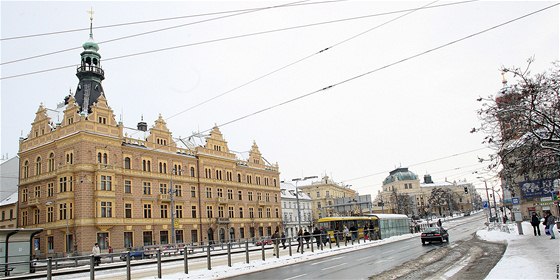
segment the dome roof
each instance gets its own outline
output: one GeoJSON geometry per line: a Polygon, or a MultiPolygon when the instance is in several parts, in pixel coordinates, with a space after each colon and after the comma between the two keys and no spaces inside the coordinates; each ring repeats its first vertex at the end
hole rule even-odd
{"type": "Polygon", "coordinates": [[[98,44],[94,41],[93,42],[93,38],[90,37],[90,39],[82,45],[83,49],[87,51],[88,50],[90,50],[96,52],[100,49],[99,48],[98,44]]]}
{"type": "Polygon", "coordinates": [[[418,180],[418,176],[412,172],[407,169],[409,168],[398,168],[392,171],[391,171],[389,176],[384,179],[383,184],[384,185],[397,181],[414,180],[418,180]]]}

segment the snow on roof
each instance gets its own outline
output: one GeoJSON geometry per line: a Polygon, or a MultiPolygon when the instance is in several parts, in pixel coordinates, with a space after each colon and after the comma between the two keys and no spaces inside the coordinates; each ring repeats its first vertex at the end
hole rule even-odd
{"type": "Polygon", "coordinates": [[[18,192],[15,192],[0,202],[0,207],[12,204],[17,203],[18,199],[18,192]]]}
{"type": "MultiPolygon", "coordinates": [[[[280,183],[281,193],[281,198],[292,199],[296,199],[295,194],[296,188],[293,184],[289,183],[282,182],[280,183]]],[[[311,200],[311,198],[305,193],[301,191],[301,188],[299,191],[299,199],[307,200],[311,200]]]]}
{"type": "Polygon", "coordinates": [[[450,182],[435,182],[433,183],[421,183],[420,185],[421,189],[423,187],[427,188],[428,187],[450,187],[454,186],[454,184],[450,182]]]}

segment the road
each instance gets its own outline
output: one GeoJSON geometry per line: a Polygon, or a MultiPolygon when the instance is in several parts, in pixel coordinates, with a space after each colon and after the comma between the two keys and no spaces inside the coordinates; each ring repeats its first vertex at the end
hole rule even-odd
{"type": "Polygon", "coordinates": [[[232,277],[227,279],[284,279],[288,280],[297,279],[366,279],[371,276],[381,274],[382,272],[390,270],[410,261],[417,259],[439,248],[446,247],[453,247],[473,237],[473,233],[484,227],[484,217],[482,213],[463,218],[453,223],[454,225],[449,227],[444,223],[444,227],[448,228],[450,236],[450,243],[438,244],[433,244],[422,246],[419,237],[413,238],[372,247],[328,257],[313,260],[253,273],[232,277]]]}

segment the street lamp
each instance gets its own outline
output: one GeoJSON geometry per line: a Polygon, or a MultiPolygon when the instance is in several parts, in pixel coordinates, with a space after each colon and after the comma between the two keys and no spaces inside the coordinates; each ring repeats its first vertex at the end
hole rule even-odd
{"type": "Polygon", "coordinates": [[[308,176],[308,177],[292,179],[292,181],[295,181],[295,186],[296,192],[295,192],[298,216],[298,226],[300,230],[301,228],[301,215],[300,211],[299,194],[298,186],[297,186],[299,181],[304,181],[310,179],[319,178],[316,176],[308,176]]]}

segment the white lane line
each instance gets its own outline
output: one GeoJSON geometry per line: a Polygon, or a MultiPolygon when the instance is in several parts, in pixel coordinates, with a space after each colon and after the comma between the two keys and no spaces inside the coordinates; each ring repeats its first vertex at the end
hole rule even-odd
{"type": "Polygon", "coordinates": [[[331,261],[343,258],[344,257],[336,257],[334,258],[330,258],[327,260],[322,261],[313,263],[310,265],[315,265],[330,261],[331,261]]]}
{"type": "Polygon", "coordinates": [[[300,275],[295,276],[288,278],[284,279],[286,280],[289,280],[305,276],[306,275],[308,274],[302,274],[300,275]]]}
{"type": "Polygon", "coordinates": [[[384,252],[387,253],[395,252],[395,250],[390,250],[388,251],[384,252]]]}
{"type": "Polygon", "coordinates": [[[368,257],[364,257],[356,260],[362,261],[360,260],[364,260],[375,257],[377,256],[366,256],[368,257]]]}
{"type": "Polygon", "coordinates": [[[333,266],[321,269],[323,270],[327,270],[335,268],[341,266],[348,264],[346,263],[343,263],[333,266]]]}

